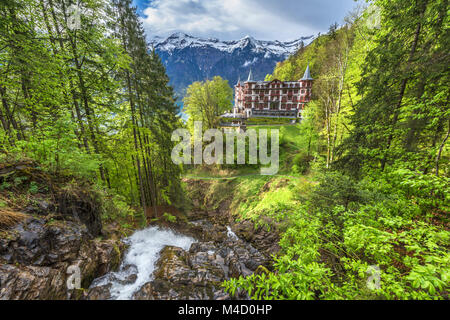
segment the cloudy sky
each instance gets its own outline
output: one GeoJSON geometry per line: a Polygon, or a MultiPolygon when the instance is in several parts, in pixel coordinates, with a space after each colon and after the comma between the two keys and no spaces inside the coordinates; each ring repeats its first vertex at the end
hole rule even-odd
{"type": "Polygon", "coordinates": [[[149,39],[156,35],[163,36],[179,31],[196,36],[218,38],[224,40],[234,40],[249,35],[261,40],[279,40],[284,41],[297,39],[302,36],[316,35],[320,32],[327,32],[329,26],[335,22],[341,23],[348,12],[356,5],[354,0],[134,0],[142,17],[149,39]]]}

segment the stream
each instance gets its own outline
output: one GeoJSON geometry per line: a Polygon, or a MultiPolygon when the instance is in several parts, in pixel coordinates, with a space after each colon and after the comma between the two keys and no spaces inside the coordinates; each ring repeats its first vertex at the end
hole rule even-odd
{"type": "Polygon", "coordinates": [[[129,300],[136,291],[146,283],[150,281],[158,259],[160,252],[164,247],[169,246],[179,247],[187,251],[195,240],[191,237],[176,234],[170,230],[163,230],[156,227],[150,227],[136,232],[130,237],[124,240],[129,247],[123,261],[120,266],[119,271],[110,273],[94,281],[91,287],[97,287],[111,284],[110,291],[111,299],[125,300],[129,300]]]}
{"type": "MultiPolygon", "coordinates": [[[[124,240],[128,247],[118,271],[109,273],[93,281],[87,294],[88,299],[129,300],[212,299],[232,299],[221,287],[222,282],[233,277],[246,276],[251,274],[261,265],[268,265],[268,259],[250,244],[240,239],[229,226],[224,227],[215,225],[207,220],[199,220],[189,223],[190,227],[181,232],[172,229],[153,226],[137,231],[131,236],[124,240]]],[[[239,292],[233,299],[247,299],[248,297],[239,292]]]]}

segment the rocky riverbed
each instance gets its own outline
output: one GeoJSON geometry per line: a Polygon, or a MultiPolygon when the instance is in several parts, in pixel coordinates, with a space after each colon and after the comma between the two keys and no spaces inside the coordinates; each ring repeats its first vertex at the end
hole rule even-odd
{"type": "Polygon", "coordinates": [[[195,181],[185,181],[191,190],[187,196],[193,203],[184,203],[189,209],[182,211],[172,207],[165,206],[161,216],[148,218],[150,225],[144,229],[135,231],[129,238],[121,239],[123,230],[119,221],[102,219],[101,214],[103,206],[100,195],[86,183],[79,182],[74,184],[72,178],[61,176],[52,176],[41,170],[37,164],[27,161],[0,167],[2,181],[13,187],[0,193],[0,286],[0,299],[8,300],[19,299],[202,299],[244,299],[249,298],[239,293],[231,298],[222,288],[223,281],[271,269],[271,255],[278,251],[278,238],[276,233],[254,228],[253,223],[249,221],[236,222],[229,208],[229,199],[223,196],[220,204],[208,202],[209,197],[204,193],[208,190],[207,182],[195,181]],[[41,186],[41,192],[30,194],[31,182],[41,186]],[[173,214],[168,220],[166,211],[173,214]]]}
{"type": "Polygon", "coordinates": [[[206,219],[189,222],[183,225],[175,226],[171,229],[154,226],[137,232],[125,241],[129,246],[124,259],[118,271],[109,273],[93,282],[85,296],[86,299],[124,299],[147,300],[162,299],[166,300],[175,299],[245,299],[249,297],[238,293],[235,297],[230,297],[221,286],[222,282],[230,278],[249,275],[258,270],[270,267],[270,258],[259,251],[250,244],[236,236],[230,227],[214,224],[206,219]]]}
{"type": "Polygon", "coordinates": [[[7,231],[2,231],[0,237],[0,299],[77,299],[98,300],[121,299],[129,300],[178,299],[247,299],[248,297],[238,292],[234,297],[230,297],[221,286],[224,280],[249,275],[254,272],[263,272],[271,266],[271,254],[276,251],[273,235],[261,229],[255,231],[252,224],[244,222],[236,223],[221,212],[189,214],[185,221],[175,223],[159,223],[137,231],[131,236],[122,240],[101,240],[93,236],[85,225],[69,217],[31,216],[7,231]],[[79,269],[81,289],[69,289],[68,284],[71,266],[79,269]]]}

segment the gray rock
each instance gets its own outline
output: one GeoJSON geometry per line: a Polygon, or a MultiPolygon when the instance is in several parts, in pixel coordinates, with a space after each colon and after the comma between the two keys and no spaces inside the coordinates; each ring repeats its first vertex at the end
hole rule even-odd
{"type": "Polygon", "coordinates": [[[30,218],[9,231],[7,237],[0,238],[0,260],[4,262],[0,267],[0,299],[75,299],[81,297],[82,292],[67,289],[67,280],[70,275],[66,273],[69,266],[76,266],[80,267],[81,286],[87,288],[94,278],[101,276],[117,268],[120,262],[124,246],[119,242],[111,240],[104,241],[92,240],[85,226],[74,222],[48,221],[44,219],[30,218]]]}

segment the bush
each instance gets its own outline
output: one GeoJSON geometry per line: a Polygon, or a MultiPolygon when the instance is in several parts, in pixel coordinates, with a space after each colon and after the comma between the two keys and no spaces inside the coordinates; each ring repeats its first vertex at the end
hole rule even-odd
{"type": "Polygon", "coordinates": [[[164,213],[163,215],[164,219],[168,222],[175,223],[177,220],[176,216],[172,215],[169,213],[164,213]]]}
{"type": "Polygon", "coordinates": [[[313,157],[308,155],[304,152],[299,152],[301,153],[296,154],[292,162],[292,172],[296,174],[306,174],[310,167],[310,164],[313,159],[313,157]]]}
{"type": "Polygon", "coordinates": [[[121,219],[134,218],[135,214],[134,210],[127,204],[126,200],[123,196],[117,195],[111,195],[102,190],[97,190],[100,192],[102,200],[101,199],[102,207],[102,217],[105,219],[112,220],[121,219]]]}

